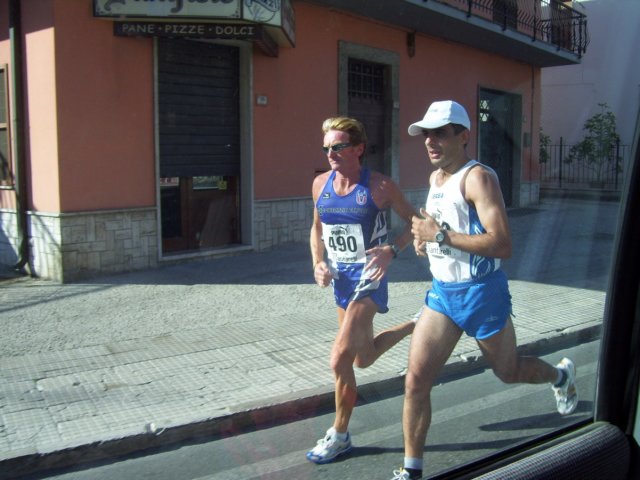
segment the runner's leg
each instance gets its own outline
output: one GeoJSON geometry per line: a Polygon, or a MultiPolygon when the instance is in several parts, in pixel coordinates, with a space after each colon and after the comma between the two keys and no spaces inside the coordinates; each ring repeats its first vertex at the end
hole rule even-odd
{"type": "Polygon", "coordinates": [[[338,432],[345,432],[357,395],[357,391],[353,367],[354,363],[359,368],[365,368],[371,365],[384,353],[413,331],[416,322],[409,321],[391,328],[380,333],[374,337],[373,332],[373,320],[378,307],[370,298],[366,297],[360,300],[351,302],[346,310],[338,309],[339,330],[332,353],[332,367],[336,375],[336,421],[334,425],[338,432]]]}
{"type": "Polygon", "coordinates": [[[404,434],[405,456],[418,459],[422,459],[427,432],[431,422],[431,410],[430,393],[433,385],[443,366],[450,356],[462,333],[461,329],[454,324],[448,317],[429,308],[425,308],[414,329],[410,346],[408,372],[405,379],[405,396],[403,412],[403,428],[404,434]]]}
{"type": "Polygon", "coordinates": [[[383,331],[378,334],[373,338],[371,343],[367,345],[356,357],[355,364],[358,368],[365,368],[373,364],[378,358],[404,338],[412,333],[415,326],[415,322],[410,320],[383,331]]]}
{"type": "Polygon", "coordinates": [[[521,356],[517,353],[515,332],[511,318],[509,317],[503,329],[495,335],[483,340],[476,340],[485,358],[498,378],[506,383],[529,383],[533,384],[552,383],[557,382],[558,371],[555,367],[536,357],[521,356]]]}
{"type": "Polygon", "coordinates": [[[368,346],[373,345],[373,318],[377,310],[377,306],[371,299],[366,298],[352,302],[348,306],[346,310],[338,309],[339,329],[333,347],[331,355],[331,366],[335,376],[335,392],[336,414],[334,425],[337,432],[343,433],[347,431],[349,422],[357,397],[357,389],[353,365],[358,354],[367,350],[368,346]]]}

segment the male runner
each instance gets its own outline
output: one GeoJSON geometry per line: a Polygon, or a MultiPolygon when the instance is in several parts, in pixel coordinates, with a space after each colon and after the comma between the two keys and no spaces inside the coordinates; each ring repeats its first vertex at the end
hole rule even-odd
{"type": "Polygon", "coordinates": [[[356,400],[357,390],[353,365],[364,368],[372,364],[383,353],[413,331],[414,321],[409,321],[373,336],[373,319],[376,312],[384,313],[388,312],[387,268],[396,255],[411,242],[411,217],[417,213],[404,197],[398,186],[387,176],[370,170],[361,164],[367,140],[364,126],[357,120],[345,117],[336,117],[325,120],[322,127],[324,138],[323,148],[331,169],[315,178],[312,187],[314,215],[310,238],[314,275],[317,284],[322,287],[333,285],[338,314],[339,329],[332,349],[330,362],[335,376],[335,392],[336,414],[333,425],[307,454],[309,460],[316,463],[326,463],[351,450],[351,439],[347,429],[356,400]],[[404,230],[392,243],[388,242],[385,211],[391,207],[406,223],[404,230]]]}
{"type": "Polygon", "coordinates": [[[426,305],[412,335],[405,386],[403,421],[405,451],[404,468],[394,471],[394,480],[418,479],[422,477],[424,444],[431,421],[430,391],[441,369],[451,354],[463,332],[475,338],[485,358],[498,378],[507,383],[552,383],[559,413],[568,414],[574,412],[578,402],[575,381],[576,370],[572,361],[565,358],[555,367],[537,358],[520,356],[516,349],[516,339],[511,318],[511,299],[505,274],[500,268],[500,261],[511,256],[511,237],[504,203],[497,176],[493,170],[468,157],[466,151],[471,125],[466,109],[454,101],[438,101],[429,107],[423,119],[409,126],[409,135],[423,135],[429,159],[436,169],[430,176],[430,187],[425,210],[421,209],[422,218],[414,217],[412,223],[416,253],[421,256],[428,255],[433,281],[424,301],[426,305]]]}

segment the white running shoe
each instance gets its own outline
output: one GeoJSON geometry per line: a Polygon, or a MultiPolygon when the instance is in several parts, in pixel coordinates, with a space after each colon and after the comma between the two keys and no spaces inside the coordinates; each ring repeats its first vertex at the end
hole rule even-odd
{"type": "Polygon", "coordinates": [[[350,436],[348,432],[346,440],[342,441],[336,438],[334,428],[330,428],[323,439],[318,440],[317,445],[311,450],[307,452],[306,457],[309,461],[319,464],[329,463],[339,456],[349,452],[352,448],[350,436]]]}
{"type": "Polygon", "coordinates": [[[578,403],[578,397],[575,382],[576,372],[576,368],[573,362],[567,358],[563,358],[557,365],[556,367],[563,370],[566,374],[566,381],[560,386],[556,387],[552,387],[556,400],[558,412],[562,415],[567,415],[573,413],[577,407],[578,403]]]}
{"type": "Polygon", "coordinates": [[[393,471],[393,478],[390,480],[416,480],[422,477],[411,477],[410,473],[406,470],[403,467],[402,469],[396,470],[393,471]]]}

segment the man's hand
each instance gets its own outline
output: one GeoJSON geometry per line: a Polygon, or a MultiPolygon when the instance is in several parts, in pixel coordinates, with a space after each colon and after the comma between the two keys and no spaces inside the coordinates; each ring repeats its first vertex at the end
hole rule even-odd
{"type": "Polygon", "coordinates": [[[389,246],[386,245],[382,246],[377,246],[366,251],[366,255],[371,258],[369,262],[365,267],[365,271],[367,271],[369,278],[373,281],[381,280],[384,276],[394,256],[392,250],[389,246]]]}
{"type": "Polygon", "coordinates": [[[413,243],[416,255],[423,257],[427,257],[426,248],[426,242],[422,242],[414,239],[413,243]]]}
{"type": "Polygon", "coordinates": [[[325,261],[320,261],[315,264],[314,269],[314,277],[317,284],[321,287],[326,287],[330,284],[333,277],[329,268],[325,261]]]}
{"type": "Polygon", "coordinates": [[[414,236],[414,247],[416,241],[419,244],[423,244],[426,242],[433,242],[436,234],[441,228],[434,218],[427,213],[422,207],[419,213],[425,218],[421,218],[417,216],[412,216],[412,227],[411,231],[414,236]]]}

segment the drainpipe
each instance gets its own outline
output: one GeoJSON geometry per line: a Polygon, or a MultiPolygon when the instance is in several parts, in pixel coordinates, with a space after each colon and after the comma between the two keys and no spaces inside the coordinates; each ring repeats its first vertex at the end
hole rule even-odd
{"type": "Polygon", "coordinates": [[[11,58],[11,94],[12,151],[14,159],[14,173],[16,197],[17,227],[19,240],[18,251],[18,261],[14,269],[25,274],[25,265],[33,272],[30,261],[27,208],[28,196],[26,174],[26,166],[23,143],[24,137],[23,115],[24,111],[23,80],[23,58],[21,16],[21,0],[9,0],[9,27],[11,58]]]}

